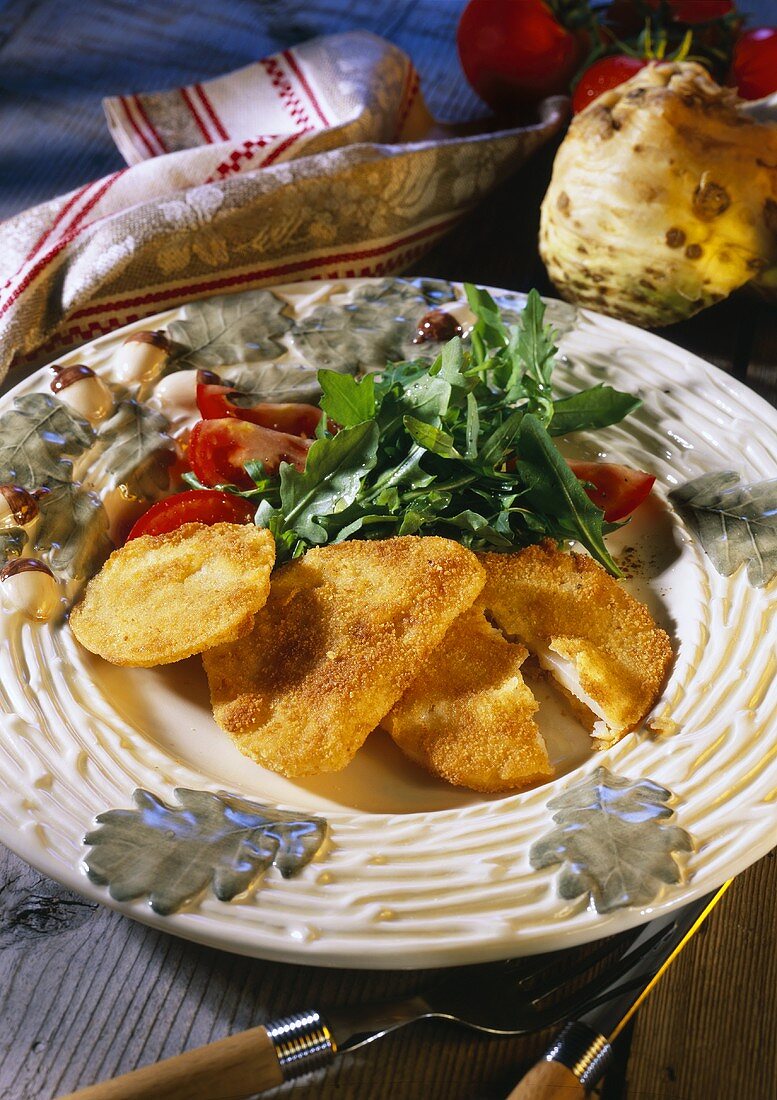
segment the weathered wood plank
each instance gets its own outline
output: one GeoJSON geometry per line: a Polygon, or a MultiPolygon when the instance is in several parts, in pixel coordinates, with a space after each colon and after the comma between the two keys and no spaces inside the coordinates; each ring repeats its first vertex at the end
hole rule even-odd
{"type": "Polygon", "coordinates": [[[777,855],[773,852],[737,879],[691,947],[684,952],[637,1016],[628,1069],[626,1098],[633,1100],[649,1096],[675,1100],[740,1097],[744,1100],[772,1100],[777,1094],[777,1045],[774,1040],[777,1008],[777,855]]]}

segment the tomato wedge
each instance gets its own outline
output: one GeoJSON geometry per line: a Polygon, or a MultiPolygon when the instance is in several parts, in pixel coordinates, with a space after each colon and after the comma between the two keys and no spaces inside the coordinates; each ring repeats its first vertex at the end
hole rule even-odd
{"type": "Polygon", "coordinates": [[[208,486],[231,484],[246,489],[254,488],[254,483],[244,469],[246,463],[251,460],[262,462],[268,475],[276,475],[281,462],[287,462],[303,471],[312,441],[233,418],[203,419],[193,427],[189,441],[188,456],[193,471],[201,483],[208,486]]]}
{"type": "Polygon", "coordinates": [[[220,382],[213,383],[210,372],[198,372],[196,394],[198,408],[203,419],[234,418],[277,431],[305,438],[313,437],[322,415],[322,410],[316,406],[300,403],[260,403],[250,406],[237,405],[232,398],[240,396],[240,392],[220,382]]]}
{"type": "Polygon", "coordinates": [[[591,484],[584,487],[587,494],[594,504],[603,509],[605,521],[612,522],[622,519],[631,514],[648,496],[655,481],[654,476],[627,466],[618,464],[587,462],[572,462],[568,464],[577,478],[591,484]]]}
{"type": "Polygon", "coordinates": [[[242,524],[252,522],[256,509],[255,503],[225,492],[213,490],[191,490],[169,497],[154,504],[135,522],[125,541],[129,541],[142,535],[158,535],[168,533],[187,523],[194,522],[210,525],[225,522],[242,524]]]}

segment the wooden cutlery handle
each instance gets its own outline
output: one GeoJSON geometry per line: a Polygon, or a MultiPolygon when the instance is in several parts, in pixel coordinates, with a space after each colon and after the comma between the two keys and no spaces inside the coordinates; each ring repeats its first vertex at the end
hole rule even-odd
{"type": "Polygon", "coordinates": [[[507,1100],[582,1100],[586,1095],[585,1089],[573,1072],[561,1063],[543,1060],[535,1065],[510,1093],[507,1100]]]}
{"type": "Polygon", "coordinates": [[[60,1100],[228,1100],[233,1100],[263,1092],[282,1083],[285,1078],[272,1040],[265,1027],[257,1027],[213,1043],[70,1094],[60,1100]]]}

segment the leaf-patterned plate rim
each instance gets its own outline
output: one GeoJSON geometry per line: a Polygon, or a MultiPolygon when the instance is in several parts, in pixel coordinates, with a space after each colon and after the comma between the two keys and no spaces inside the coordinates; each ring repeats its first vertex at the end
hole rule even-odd
{"type": "MultiPolygon", "coordinates": [[[[55,646],[50,630],[28,629],[2,650],[0,741],[0,839],[35,866],[69,887],[172,933],[238,953],[320,965],[357,967],[440,966],[552,950],[612,934],[700,896],[748,866],[772,847],[777,813],[777,687],[766,644],[774,632],[774,583],[758,590],[748,585],[743,570],[721,578],[678,513],[666,505],[675,562],[682,562],[684,592],[660,592],[683,635],[675,672],[656,713],[664,738],[636,733],[539,789],[490,801],[477,798],[450,808],[359,810],[328,804],[309,786],[302,799],[268,798],[219,774],[195,768],[158,743],[144,742],[141,775],[128,764],[138,745],[130,723],[120,738],[100,740],[102,697],[84,719],[84,693],[72,692],[52,700],[51,670],[74,659],[72,650],[55,646]],[[227,904],[208,898],[196,909],[161,918],[144,900],[116,902],[84,874],[82,842],[98,813],[129,805],[134,787],[144,787],[169,803],[175,786],[234,793],[296,810],[319,812],[331,825],[328,850],[288,882],[272,873],[252,904],[227,904]],[[553,829],[551,801],[584,780],[600,765],[635,785],[647,780],[672,792],[676,823],[695,842],[676,884],[666,886],[654,901],[600,913],[580,900],[559,898],[557,867],[532,868],[530,844],[553,829]],[[19,671],[27,661],[43,711],[35,712],[19,671]]],[[[777,414],[766,402],[713,366],[661,339],[616,321],[559,305],[568,324],[561,351],[591,377],[641,391],[655,416],[639,416],[628,429],[609,429],[606,438],[584,444],[582,457],[610,457],[638,464],[634,456],[648,454],[665,500],[672,488],[707,472],[732,468],[731,451],[741,454],[735,471],[747,482],[773,475],[777,414]]],[[[131,332],[163,326],[198,306],[192,302],[99,339],[60,360],[101,365],[131,332]]],[[[15,388],[17,393],[47,390],[50,376],[43,370],[15,388]]],[[[301,285],[300,294],[327,294],[325,283],[301,285]]],[[[376,280],[341,282],[346,291],[376,280]]],[[[0,411],[7,409],[12,395],[0,399],[0,411]]]]}

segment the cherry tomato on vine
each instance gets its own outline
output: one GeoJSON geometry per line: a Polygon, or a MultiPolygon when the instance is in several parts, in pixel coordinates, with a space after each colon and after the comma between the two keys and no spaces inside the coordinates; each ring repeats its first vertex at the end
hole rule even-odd
{"type": "Polygon", "coordinates": [[[232,386],[212,382],[210,374],[198,373],[196,391],[197,406],[203,419],[218,419],[231,417],[278,431],[306,438],[313,437],[322,415],[321,409],[313,405],[298,403],[259,403],[252,405],[242,405],[234,401],[241,396],[232,386]]]}
{"type": "Polygon", "coordinates": [[[463,12],[457,30],[458,53],[467,79],[479,96],[495,110],[504,110],[537,102],[547,95],[568,93],[570,81],[587,54],[586,33],[569,31],[556,19],[550,6],[540,0],[470,0],[463,12]]]}
{"type": "Polygon", "coordinates": [[[573,93],[572,102],[573,113],[577,114],[594,101],[603,93],[616,87],[628,80],[648,64],[647,60],[624,55],[614,55],[601,58],[584,71],[573,93]]]}
{"type": "Polygon", "coordinates": [[[631,514],[648,496],[655,481],[654,476],[627,466],[618,464],[587,462],[570,462],[569,465],[576,477],[591,484],[584,486],[586,493],[596,506],[604,510],[604,518],[606,522],[614,522],[622,519],[631,514]]]}
{"type": "MultiPolygon", "coordinates": [[[[731,0],[669,0],[669,7],[674,21],[692,25],[721,18],[735,10],[735,3],[731,0]]],[[[649,6],[657,9],[659,5],[659,0],[648,0],[649,6]]]]}
{"type": "Polygon", "coordinates": [[[254,483],[243,467],[249,461],[262,461],[266,473],[271,476],[277,473],[281,462],[288,462],[300,470],[304,469],[311,442],[292,435],[229,417],[228,418],[200,420],[192,430],[188,447],[188,457],[193,471],[200,482],[208,486],[231,484],[244,489],[254,488],[254,483]]]}
{"type": "MultiPolygon", "coordinates": [[[[612,30],[616,37],[622,39],[638,34],[645,26],[645,16],[644,5],[656,12],[660,7],[660,0],[644,0],[639,4],[633,0],[614,0],[605,11],[606,25],[612,30]]],[[[672,23],[682,23],[691,26],[722,18],[737,10],[733,0],[668,0],[668,7],[672,23]]]]}
{"type": "Polygon", "coordinates": [[[135,522],[128,535],[126,541],[145,535],[159,535],[171,532],[186,523],[194,522],[210,525],[222,522],[242,524],[252,522],[256,509],[255,504],[240,497],[224,492],[213,490],[191,490],[169,497],[154,504],[135,522]]]}
{"type": "Polygon", "coordinates": [[[749,99],[756,99],[769,95],[777,90],[777,28],[755,28],[744,33],[737,39],[734,49],[731,70],[731,78],[742,98],[749,99]]]}

